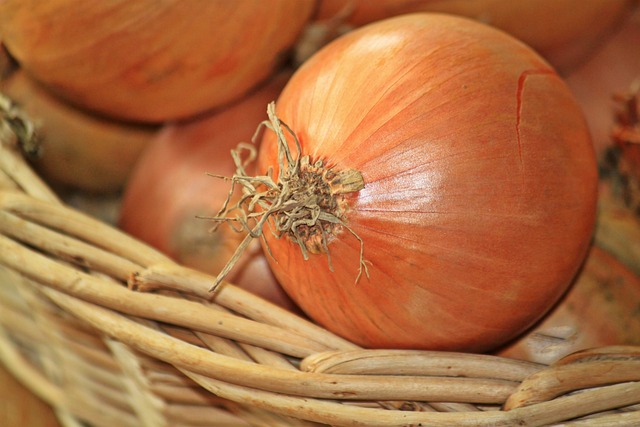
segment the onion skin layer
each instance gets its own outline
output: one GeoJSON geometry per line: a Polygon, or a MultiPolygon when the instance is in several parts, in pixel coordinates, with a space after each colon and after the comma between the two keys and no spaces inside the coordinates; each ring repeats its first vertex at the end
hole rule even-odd
{"type": "Polygon", "coordinates": [[[9,51],[32,76],[66,99],[82,107],[124,120],[158,122],[188,117],[241,98],[247,92],[272,76],[282,60],[281,54],[291,48],[315,6],[314,0],[281,0],[266,2],[259,0],[117,0],[107,1],[61,0],[2,0],[0,4],[0,36],[9,51]]]}
{"type": "MultiPolygon", "coordinates": [[[[275,239],[268,231],[264,234],[275,259],[270,264],[282,286],[309,316],[336,333],[366,347],[417,348],[447,350],[485,351],[512,339],[540,318],[566,291],[585,256],[594,226],[597,196],[597,170],[594,152],[584,117],[568,89],[551,67],[528,47],[500,31],[467,19],[440,15],[415,14],[381,21],[354,31],[332,42],[307,61],[292,77],[277,102],[277,115],[293,129],[300,141],[303,153],[338,170],[355,169],[362,173],[366,188],[346,196],[349,206],[345,221],[362,239],[370,276],[355,283],[359,262],[359,240],[344,230],[327,244],[335,271],[331,272],[325,255],[314,255],[303,261],[301,250],[286,237],[275,239]]],[[[257,172],[262,173],[271,165],[278,174],[275,136],[268,132],[262,143],[257,172]]]]}

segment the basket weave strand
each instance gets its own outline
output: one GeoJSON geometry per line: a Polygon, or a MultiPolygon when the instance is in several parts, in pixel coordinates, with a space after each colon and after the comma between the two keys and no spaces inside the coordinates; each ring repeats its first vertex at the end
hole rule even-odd
{"type": "Polygon", "coordinates": [[[10,140],[0,144],[0,360],[21,380],[55,408],[64,426],[80,426],[82,421],[97,426],[304,426],[319,425],[354,426],[548,425],[556,423],[583,425],[637,425],[640,421],[640,347],[615,347],[589,350],[563,359],[550,366],[488,355],[408,350],[364,350],[312,323],[227,283],[211,295],[207,291],[214,278],[174,263],[164,255],[103,222],[64,205],[31,170],[10,140]]]}

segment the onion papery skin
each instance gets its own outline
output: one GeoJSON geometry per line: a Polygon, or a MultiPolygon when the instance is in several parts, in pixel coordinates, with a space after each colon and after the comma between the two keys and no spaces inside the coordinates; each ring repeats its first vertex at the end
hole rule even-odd
{"type": "MultiPolygon", "coordinates": [[[[263,87],[227,108],[188,120],[165,125],[140,158],[125,189],[118,224],[120,228],[165,253],[184,265],[212,274],[217,274],[229,259],[244,236],[224,224],[215,232],[211,232],[212,222],[197,216],[214,216],[222,206],[229,192],[229,182],[209,175],[231,176],[236,170],[230,152],[239,142],[250,142],[258,124],[263,118],[267,103],[277,98],[291,73],[287,72],[278,75],[263,87]]],[[[243,256],[227,278],[231,282],[291,310],[294,305],[276,281],[257,241],[243,256]]]]}
{"type": "Polygon", "coordinates": [[[32,164],[39,174],[53,185],[99,195],[112,194],[122,191],[138,159],[159,131],[160,126],[128,123],[109,119],[78,108],[66,102],[53,94],[23,71],[19,69],[11,74],[8,78],[0,83],[0,89],[22,107],[37,126],[38,143],[41,148],[41,155],[32,160],[32,164]]]}
{"type": "MultiPolygon", "coordinates": [[[[354,169],[363,174],[365,189],[344,196],[348,204],[345,222],[363,241],[370,278],[363,277],[356,283],[360,246],[358,240],[345,230],[329,240],[328,248],[334,271],[330,271],[326,255],[312,255],[305,262],[299,248],[286,236],[277,239],[266,231],[266,242],[273,254],[272,269],[283,287],[309,316],[332,331],[366,347],[417,348],[447,350],[486,351],[514,337],[539,319],[565,292],[586,254],[594,224],[597,194],[597,168],[586,122],[572,95],[552,68],[527,46],[500,31],[468,19],[436,14],[416,14],[380,21],[347,34],[327,45],[298,69],[278,99],[275,112],[298,135],[303,153],[314,161],[321,159],[336,171],[354,169]]],[[[267,133],[261,145],[258,172],[263,173],[272,166],[278,176],[275,135],[267,133]]]]}
{"type": "Polygon", "coordinates": [[[507,32],[534,48],[561,72],[566,73],[585,60],[600,43],[603,38],[608,36],[637,4],[637,0],[591,0],[586,2],[581,0],[445,0],[379,0],[375,1],[359,0],[320,0],[318,9],[314,18],[321,21],[326,20],[349,11],[345,20],[348,25],[358,27],[379,20],[408,13],[423,12],[448,13],[475,19],[507,32]]]}
{"type": "Polygon", "coordinates": [[[10,52],[32,76],[66,99],[82,107],[124,120],[159,122],[189,117],[235,100],[271,76],[282,61],[282,54],[292,46],[312,12],[315,2],[311,0],[281,0],[266,2],[259,0],[121,0],[109,1],[59,0],[5,0],[0,2],[0,36],[10,52]]]}

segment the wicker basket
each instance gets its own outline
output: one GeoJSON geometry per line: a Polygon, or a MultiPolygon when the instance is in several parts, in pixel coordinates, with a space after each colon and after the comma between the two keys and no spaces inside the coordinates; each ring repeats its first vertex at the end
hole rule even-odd
{"type": "Polygon", "coordinates": [[[64,205],[26,164],[13,141],[0,143],[0,360],[19,379],[55,409],[63,426],[299,426],[322,425],[353,426],[552,425],[640,425],[640,347],[624,346],[584,350],[547,365],[494,356],[448,352],[364,350],[307,321],[226,283],[212,298],[207,291],[213,278],[181,266],[104,222],[64,205]]]}

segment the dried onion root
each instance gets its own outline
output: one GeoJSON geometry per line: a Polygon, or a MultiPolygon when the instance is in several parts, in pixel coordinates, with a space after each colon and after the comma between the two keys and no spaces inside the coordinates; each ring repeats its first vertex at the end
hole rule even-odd
{"type": "Polygon", "coordinates": [[[279,171],[277,179],[273,178],[273,168],[269,168],[266,175],[249,176],[245,169],[257,158],[257,150],[252,144],[240,143],[231,153],[237,170],[232,177],[212,176],[230,180],[232,185],[225,203],[215,216],[205,218],[215,222],[214,230],[222,223],[228,223],[237,232],[248,233],[225,266],[218,275],[210,291],[213,292],[231,270],[253,238],[261,238],[268,254],[272,256],[263,234],[266,224],[277,239],[285,235],[299,246],[306,261],[310,253],[323,253],[327,255],[330,270],[332,267],[327,236],[336,234],[344,228],[360,242],[360,262],[356,279],[356,284],[363,274],[369,276],[364,254],[364,243],[357,233],[346,224],[341,195],[356,192],[364,188],[364,179],[358,171],[351,169],[336,172],[329,168],[325,168],[322,160],[311,161],[310,156],[303,156],[300,143],[292,129],[278,118],[275,112],[275,103],[271,102],[267,108],[268,119],[259,125],[253,138],[254,142],[264,126],[277,134],[279,171]],[[236,203],[230,204],[237,185],[242,187],[242,195],[236,203]],[[285,132],[293,138],[297,153],[293,156],[285,132]]]}

